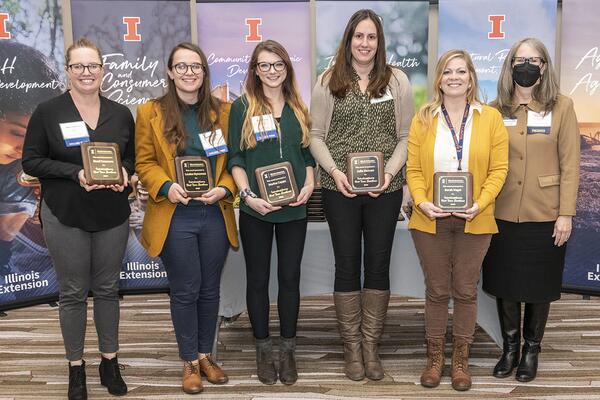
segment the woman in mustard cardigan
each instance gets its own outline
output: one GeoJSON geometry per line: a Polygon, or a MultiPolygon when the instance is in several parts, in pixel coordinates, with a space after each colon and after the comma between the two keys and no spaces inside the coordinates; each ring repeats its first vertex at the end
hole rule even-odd
{"type": "Polygon", "coordinates": [[[220,277],[229,245],[238,246],[237,233],[232,204],[236,189],[233,179],[227,170],[227,141],[229,104],[222,104],[211,95],[210,78],[206,57],[198,47],[190,43],[181,43],[172,50],[168,60],[168,89],[164,96],[146,103],[138,108],[136,126],[136,169],[143,184],[148,190],[149,198],[142,230],[142,243],[151,257],[159,254],[166,268],[170,290],[171,313],[181,358],[184,362],[182,385],[183,391],[190,394],[202,392],[201,373],[214,385],[228,382],[227,376],[210,356],[214,338],[219,302],[220,277]],[[212,167],[214,188],[197,198],[190,198],[177,182],[174,157],[179,155],[207,157],[212,167]]]}
{"type": "Polygon", "coordinates": [[[421,384],[426,387],[435,387],[439,384],[444,364],[444,347],[450,295],[454,301],[453,326],[453,347],[451,369],[452,385],[455,390],[468,390],[472,384],[468,368],[469,347],[473,339],[477,309],[477,288],[481,266],[493,233],[497,232],[494,216],[494,201],[506,178],[508,166],[508,137],[500,112],[479,102],[477,78],[472,61],[468,53],[462,50],[452,50],[441,56],[437,64],[434,82],[435,91],[432,101],[423,106],[413,120],[409,133],[408,146],[407,180],[414,202],[413,211],[409,226],[425,277],[426,293],[425,316],[427,348],[427,365],[421,377],[421,384]],[[433,204],[433,180],[435,172],[469,172],[472,176],[473,206],[461,212],[446,212],[433,204]]]}

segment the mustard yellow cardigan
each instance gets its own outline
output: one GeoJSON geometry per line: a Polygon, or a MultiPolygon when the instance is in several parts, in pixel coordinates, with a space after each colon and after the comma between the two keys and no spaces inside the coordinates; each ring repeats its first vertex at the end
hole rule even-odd
{"type": "MultiPolygon", "coordinates": [[[[136,171],[142,183],[148,191],[149,197],[141,234],[141,243],[147,249],[149,256],[158,256],[162,250],[176,205],[172,203],[165,197],[158,194],[161,187],[168,179],[176,183],[176,175],[174,158],[176,154],[175,145],[168,143],[164,137],[162,113],[157,102],[150,101],[138,107],[137,112],[135,131],[136,165],[136,171]]],[[[225,222],[228,239],[232,246],[238,247],[238,238],[233,206],[233,200],[237,192],[236,186],[232,177],[226,168],[227,162],[227,152],[216,157],[215,186],[225,186],[233,195],[219,201],[219,206],[225,222]]],[[[222,104],[219,119],[219,126],[226,142],[228,131],[228,117],[230,109],[230,104],[222,104]]]]}
{"type": "MultiPolygon", "coordinates": [[[[481,211],[473,220],[465,223],[465,233],[482,234],[497,233],[498,231],[494,216],[494,202],[504,183],[508,170],[508,134],[503,122],[501,115],[496,109],[484,105],[481,112],[474,110],[472,132],[469,147],[469,171],[473,176],[473,199],[478,205],[481,211]]],[[[436,220],[428,218],[417,205],[425,201],[433,201],[434,150],[439,113],[429,128],[425,127],[418,117],[414,117],[409,131],[408,144],[407,177],[408,184],[414,203],[412,215],[409,222],[409,229],[413,229],[434,234],[436,233],[436,220]]]]}

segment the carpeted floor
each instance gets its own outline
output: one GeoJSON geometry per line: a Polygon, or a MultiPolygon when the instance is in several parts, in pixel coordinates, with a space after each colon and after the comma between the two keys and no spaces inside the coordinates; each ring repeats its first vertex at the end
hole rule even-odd
{"type": "MultiPolygon", "coordinates": [[[[231,378],[227,385],[217,386],[206,383],[204,392],[194,398],[205,399],[428,399],[600,399],[600,299],[584,300],[575,295],[564,295],[562,300],[553,304],[543,345],[538,378],[529,384],[520,384],[512,378],[500,380],[489,375],[501,351],[482,330],[478,328],[471,356],[471,370],[474,377],[472,391],[460,393],[452,390],[448,376],[437,389],[425,389],[418,384],[421,371],[425,364],[423,300],[392,296],[381,349],[382,358],[387,374],[383,381],[352,382],[344,377],[342,352],[331,295],[302,299],[298,335],[298,356],[299,380],[295,386],[264,386],[256,378],[253,340],[246,313],[223,324],[219,339],[219,360],[231,378]]],[[[0,399],[53,399],[66,398],[67,368],[61,339],[57,309],[45,305],[6,312],[7,316],[0,318],[0,399]]],[[[168,399],[191,398],[180,391],[181,363],[178,358],[166,294],[142,296],[128,296],[122,301],[120,362],[126,367],[122,372],[129,387],[128,399],[168,399]]],[[[97,340],[90,318],[86,343],[86,353],[89,399],[111,398],[99,383],[98,370],[97,340]]],[[[278,334],[276,308],[272,307],[272,334],[276,343],[278,334]]],[[[449,372],[450,348],[448,344],[445,374],[449,372]]]]}

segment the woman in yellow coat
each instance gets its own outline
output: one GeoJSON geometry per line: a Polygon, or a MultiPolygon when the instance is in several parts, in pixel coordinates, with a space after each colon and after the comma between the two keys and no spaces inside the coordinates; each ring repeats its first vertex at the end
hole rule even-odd
{"type": "Polygon", "coordinates": [[[432,388],[439,384],[444,364],[444,349],[449,299],[453,297],[454,307],[453,320],[452,385],[455,390],[468,390],[472,384],[468,368],[469,347],[473,339],[477,310],[477,287],[482,262],[490,243],[491,237],[497,230],[494,214],[494,202],[504,183],[508,168],[508,135],[499,111],[479,102],[477,78],[472,61],[468,53],[462,50],[451,50],[442,55],[437,64],[434,82],[435,91],[432,101],[423,106],[414,119],[409,132],[408,145],[407,182],[415,203],[409,226],[425,277],[426,292],[425,315],[428,363],[421,377],[421,385],[432,388]],[[463,172],[472,175],[473,206],[461,212],[450,212],[435,205],[433,198],[435,172],[445,173],[463,172]]]}
{"type": "Polygon", "coordinates": [[[229,247],[238,245],[237,232],[232,204],[236,189],[233,179],[227,170],[227,124],[230,105],[221,103],[211,95],[210,78],[206,57],[198,47],[190,43],[181,43],[172,50],[168,60],[168,87],[165,95],[138,107],[136,126],[136,170],[149,195],[142,232],[142,243],[151,256],[160,256],[166,268],[170,290],[171,314],[181,358],[184,362],[182,385],[184,392],[192,394],[202,391],[201,373],[214,385],[228,382],[227,375],[212,360],[210,354],[213,343],[219,303],[220,276],[229,247]],[[213,174],[214,187],[199,197],[191,198],[176,180],[175,156],[200,156],[208,158],[213,174]]]}

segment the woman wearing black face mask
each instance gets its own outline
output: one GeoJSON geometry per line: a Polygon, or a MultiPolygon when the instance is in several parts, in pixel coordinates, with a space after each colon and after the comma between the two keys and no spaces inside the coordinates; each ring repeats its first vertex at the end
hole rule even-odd
{"type": "Polygon", "coordinates": [[[560,94],[556,76],[546,47],[538,39],[526,38],[513,45],[503,65],[498,84],[498,98],[491,104],[502,113],[509,135],[509,172],[504,186],[496,200],[495,214],[499,231],[493,238],[483,265],[483,289],[495,296],[503,339],[503,353],[493,372],[494,377],[507,378],[517,366],[516,379],[525,382],[533,380],[537,374],[538,356],[551,302],[560,298],[566,246],[572,227],[572,218],[575,214],[579,179],[580,137],[572,100],[560,94]],[[524,345],[520,354],[521,330],[521,303],[525,303],[522,330],[524,345]]]}

